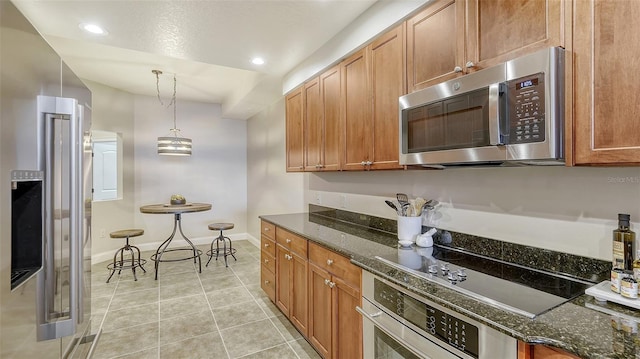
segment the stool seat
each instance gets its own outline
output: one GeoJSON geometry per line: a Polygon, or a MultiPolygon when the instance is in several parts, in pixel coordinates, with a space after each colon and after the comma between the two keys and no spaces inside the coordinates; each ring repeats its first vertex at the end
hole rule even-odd
{"type": "Polygon", "coordinates": [[[214,224],[209,224],[208,227],[211,230],[226,230],[235,228],[233,223],[212,223],[214,224]]]}
{"type": "Polygon", "coordinates": [[[142,229],[124,229],[126,230],[122,230],[111,232],[110,235],[111,238],[123,238],[136,237],[144,234],[144,230],[142,229]]]}

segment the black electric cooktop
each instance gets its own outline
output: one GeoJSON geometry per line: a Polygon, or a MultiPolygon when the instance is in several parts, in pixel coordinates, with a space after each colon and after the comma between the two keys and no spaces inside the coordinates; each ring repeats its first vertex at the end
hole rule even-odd
{"type": "Polygon", "coordinates": [[[473,297],[485,303],[532,318],[545,312],[582,294],[592,284],[488,258],[451,248],[437,245],[433,247],[425,248],[413,246],[406,248],[399,248],[397,254],[377,257],[376,258],[390,265],[435,282],[473,297]]]}

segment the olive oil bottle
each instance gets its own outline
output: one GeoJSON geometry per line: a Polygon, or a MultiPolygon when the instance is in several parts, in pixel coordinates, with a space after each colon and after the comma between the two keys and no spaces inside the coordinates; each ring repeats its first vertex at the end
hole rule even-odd
{"type": "Polygon", "coordinates": [[[633,262],[635,238],[635,233],[629,229],[630,218],[630,214],[618,214],[618,229],[613,231],[613,267],[627,271],[633,271],[633,262]]]}

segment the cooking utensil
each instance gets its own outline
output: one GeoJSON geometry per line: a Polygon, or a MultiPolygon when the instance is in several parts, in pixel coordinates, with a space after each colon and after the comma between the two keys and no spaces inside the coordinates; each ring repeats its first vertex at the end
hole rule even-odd
{"type": "Polygon", "coordinates": [[[390,207],[395,210],[397,214],[400,214],[400,212],[396,205],[391,201],[389,200],[385,200],[385,203],[390,207]]]}
{"type": "Polygon", "coordinates": [[[406,216],[406,208],[410,205],[409,200],[407,195],[403,193],[398,193],[397,192],[396,197],[400,205],[402,214],[400,215],[406,216]]]}

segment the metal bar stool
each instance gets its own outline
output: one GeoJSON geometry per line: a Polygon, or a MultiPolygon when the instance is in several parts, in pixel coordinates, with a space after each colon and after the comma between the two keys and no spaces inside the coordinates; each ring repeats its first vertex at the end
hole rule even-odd
{"type": "Polygon", "coordinates": [[[207,225],[210,230],[220,230],[220,235],[212,241],[211,245],[210,250],[205,253],[210,257],[206,264],[207,268],[209,264],[215,253],[216,260],[218,259],[218,255],[221,254],[224,256],[225,262],[225,266],[228,267],[227,256],[231,256],[237,261],[236,257],[233,255],[236,253],[236,249],[232,248],[232,244],[230,238],[223,235],[223,230],[228,230],[234,228],[234,223],[215,223],[207,225]],[[219,245],[221,241],[223,245],[223,250],[220,250],[219,245]],[[226,247],[226,239],[229,243],[229,248],[226,247]],[[214,250],[213,246],[214,242],[216,244],[216,248],[214,250]]]}
{"type": "Polygon", "coordinates": [[[136,237],[144,234],[144,230],[140,229],[127,229],[109,233],[111,238],[126,238],[126,244],[115,253],[113,263],[110,263],[107,267],[107,269],[112,271],[106,282],[108,283],[117,269],[119,276],[122,269],[132,269],[134,280],[137,281],[135,269],[139,266],[146,274],[146,271],[143,266],[146,262],[146,260],[141,258],[140,251],[138,247],[129,244],[129,237],[136,237]],[[127,261],[124,260],[124,251],[129,251],[131,256],[131,260],[127,259],[127,261]],[[134,248],[137,252],[137,260],[135,256],[134,248]],[[118,254],[120,258],[118,261],[118,254]]]}

